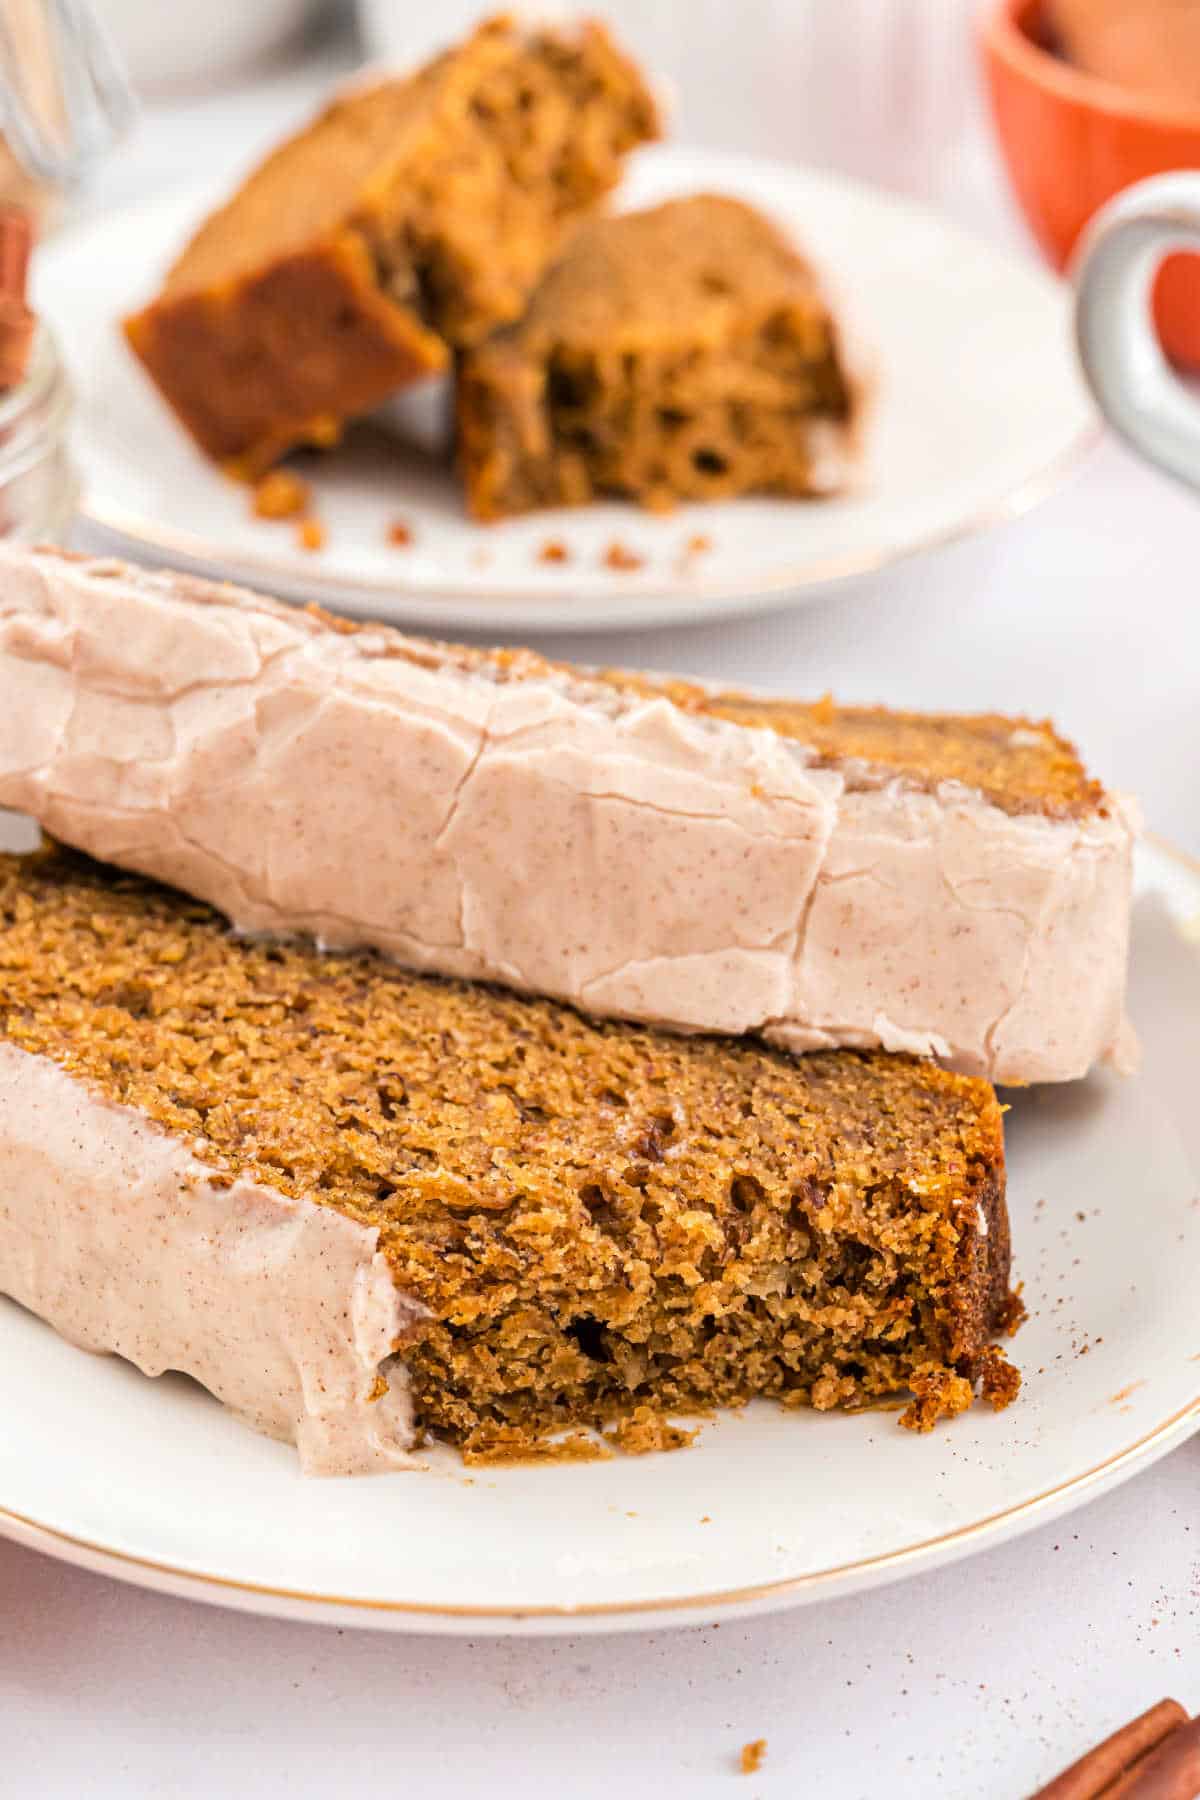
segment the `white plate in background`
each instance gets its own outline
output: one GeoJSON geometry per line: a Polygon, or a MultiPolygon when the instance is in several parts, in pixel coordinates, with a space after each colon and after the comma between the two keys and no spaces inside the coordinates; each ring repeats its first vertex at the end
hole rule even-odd
{"type": "Polygon", "coordinates": [[[705,1425],[688,1450],[580,1465],[464,1469],[449,1450],[431,1452],[426,1470],[328,1482],[302,1477],[293,1450],[254,1435],[194,1385],[174,1376],[151,1382],[125,1363],[84,1355],[8,1300],[0,1303],[0,1534],[81,1565],[168,1592],[276,1615],[415,1632],[578,1632],[697,1622],[829,1597],[944,1563],[1055,1517],[1144,1467],[1200,1425],[1200,1112],[1195,1103],[1196,1020],[1200,1017],[1200,871],[1158,848],[1140,852],[1131,1001],[1146,1053],[1140,1074],[1013,1093],[1007,1126],[1015,1266],[1031,1315],[1011,1346],[1026,1383],[1018,1402],[997,1416],[981,1407],[921,1438],[899,1429],[894,1413],[810,1414],[760,1404],[705,1425]]]}
{"type": "Polygon", "coordinates": [[[809,599],[836,582],[1016,515],[1048,493],[1099,430],[1073,359],[1068,291],[1035,265],[1014,261],[921,208],[832,174],[729,154],[654,147],[634,158],[619,203],[632,206],[706,188],[734,193],[770,211],[821,264],[854,340],[865,348],[876,393],[867,457],[858,492],[820,502],[752,499],[650,515],[623,503],[544,513],[485,527],[468,521],[454,477],[442,460],[408,449],[386,429],[371,429],[330,457],[310,460],[328,545],[317,554],[299,549],[292,524],[254,520],[246,490],[228,482],[201,457],[124,346],[117,320],[153,295],[159,276],[215,196],[181,192],[96,220],[47,245],[40,255],[35,297],[58,336],[79,395],[75,447],[84,485],[83,515],[113,541],[155,560],[210,570],[280,593],[443,633],[472,628],[504,636],[541,630],[620,629],[734,615],[809,599]],[[643,559],[639,569],[619,573],[605,566],[604,552],[615,540],[643,559]],[[550,537],[568,545],[569,563],[544,564],[538,552],[550,537]],[[387,542],[395,521],[409,525],[414,542],[404,550],[387,542]],[[697,535],[711,540],[706,554],[686,554],[697,535]]]}

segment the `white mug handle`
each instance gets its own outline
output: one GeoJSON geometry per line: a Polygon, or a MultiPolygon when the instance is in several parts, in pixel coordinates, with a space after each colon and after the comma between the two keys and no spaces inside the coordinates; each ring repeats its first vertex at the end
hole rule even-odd
{"type": "Polygon", "coordinates": [[[1073,266],[1076,289],[1076,339],[1084,371],[1099,405],[1112,427],[1148,460],[1194,489],[1200,489],[1200,405],[1172,368],[1161,347],[1152,317],[1152,283],[1165,256],[1181,249],[1200,253],[1200,173],[1179,173],[1148,179],[1126,190],[1097,214],[1083,237],[1073,266]]]}

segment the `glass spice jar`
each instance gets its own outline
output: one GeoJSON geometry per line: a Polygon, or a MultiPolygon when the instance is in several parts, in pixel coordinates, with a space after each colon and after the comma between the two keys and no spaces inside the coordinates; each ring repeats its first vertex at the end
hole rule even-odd
{"type": "MultiPolygon", "coordinates": [[[[0,205],[20,207],[42,235],[55,223],[62,201],[133,119],[135,101],[105,28],[87,0],[0,0],[0,205]]],[[[24,543],[62,535],[75,509],[79,490],[66,439],[73,397],[51,332],[39,322],[23,379],[0,393],[0,537],[24,543]]]]}
{"type": "Polygon", "coordinates": [[[28,543],[61,536],[74,512],[78,496],[78,484],[68,448],[68,426],[72,409],[72,394],[52,336],[44,324],[39,324],[25,377],[19,384],[0,395],[0,538],[28,543]]]}

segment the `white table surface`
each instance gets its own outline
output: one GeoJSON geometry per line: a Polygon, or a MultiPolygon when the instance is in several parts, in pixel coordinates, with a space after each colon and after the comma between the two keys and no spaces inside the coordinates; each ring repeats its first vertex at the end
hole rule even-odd
{"type": "MultiPolygon", "coordinates": [[[[1200,1440],[1195,1440],[1119,1491],[1008,1546],[896,1587],[752,1622],[629,1637],[467,1642],[286,1625],[146,1594],[0,1542],[0,1793],[27,1796],[341,1796],[381,1788],[407,1794],[641,1796],[671,1788],[697,1800],[726,1793],[1012,1800],[1131,1714],[1169,1692],[1200,1711],[1200,1440]],[[761,1735],[769,1741],[763,1771],[749,1780],[735,1773],[739,1745],[761,1735]]],[[[736,625],[541,644],[584,660],[631,660],[740,682],[905,704],[1052,713],[1107,781],[1140,795],[1150,827],[1200,856],[1200,505],[1105,444],[1058,495],[1021,522],[841,590],[812,607],[736,625]]],[[[309,107],[332,63],[260,79],[253,89],[156,108],[95,184],[92,203],[116,206],[174,181],[236,165],[309,107]]],[[[1023,252],[1024,242],[989,167],[980,162],[946,189],[953,211],[1023,252]]]]}

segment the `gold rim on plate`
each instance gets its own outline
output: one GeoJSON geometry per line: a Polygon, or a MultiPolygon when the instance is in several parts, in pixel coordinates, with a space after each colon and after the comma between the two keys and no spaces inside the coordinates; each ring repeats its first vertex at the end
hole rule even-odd
{"type": "Polygon", "coordinates": [[[63,1550],[81,1551],[101,1565],[98,1571],[146,1587],[131,1570],[168,1576],[181,1596],[216,1600],[220,1593],[242,1594],[325,1609],[430,1619],[472,1620],[487,1623],[503,1621],[612,1619],[680,1612],[701,1613],[770,1600],[776,1602],[855,1575],[904,1574],[906,1567],[945,1547],[962,1545],[1011,1521],[1035,1522],[1038,1515],[1066,1496],[1078,1494],[1132,1462],[1138,1464],[1153,1447],[1166,1454],[1177,1436],[1181,1444],[1189,1434],[1183,1427],[1190,1421],[1200,1422],[1200,1395],[1113,1457],[1025,1501],[917,1544],[798,1576],[695,1595],[573,1605],[477,1606],[382,1600],[309,1592],[215,1575],[113,1549],[0,1507],[0,1534],[75,1565],[82,1559],[63,1550]]]}
{"type": "MultiPolygon", "coordinates": [[[[224,1577],[119,1550],[56,1528],[0,1505],[0,1535],[62,1560],[86,1566],[141,1586],[154,1586],[139,1578],[138,1572],[168,1577],[178,1594],[215,1602],[229,1594],[294,1603],[325,1612],[343,1610],[363,1614],[487,1623],[616,1619],[672,1613],[701,1613],[764,1602],[780,1602],[853,1577],[901,1576],[943,1549],[962,1546],[1018,1521],[1031,1526],[1057,1503],[1153,1460],[1190,1436],[1189,1424],[1200,1428],[1200,1391],[1190,1401],[1112,1457],[1021,1502],[922,1542],[801,1575],[694,1595],[572,1605],[496,1606],[447,1605],[316,1593],[224,1577]]],[[[1200,861],[1157,833],[1145,832],[1144,839],[1162,856],[1200,878],[1200,861]]]]}
{"type": "MultiPolygon", "coordinates": [[[[205,574],[220,566],[226,580],[274,584],[292,596],[322,594],[324,604],[372,605],[372,617],[384,622],[405,621],[427,626],[454,624],[443,612],[451,606],[470,607],[472,616],[463,629],[484,629],[490,607],[531,606],[547,612],[536,628],[572,629],[560,593],[506,588],[490,600],[472,588],[450,585],[403,592],[374,578],[337,574],[308,576],[294,563],[250,551],[223,556],[214,545],[190,532],[161,529],[148,520],[85,495],[77,511],[80,521],[139,550],[148,549],[205,574]],[[387,616],[375,609],[385,595],[389,603],[387,616]]],[[[638,605],[679,603],[681,624],[689,622],[688,605],[699,602],[708,605],[740,599],[739,615],[783,605],[782,596],[804,594],[889,569],[1022,518],[1054,495],[1104,436],[1103,422],[1092,418],[1047,464],[1024,479],[1006,497],[926,536],[874,551],[853,551],[764,573],[748,585],[744,579],[698,580],[673,588],[634,583],[594,600],[613,603],[607,624],[588,623],[588,630],[636,627],[638,605]]],[[[655,613],[655,624],[671,623],[655,613]]]]}

